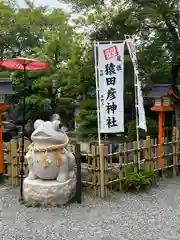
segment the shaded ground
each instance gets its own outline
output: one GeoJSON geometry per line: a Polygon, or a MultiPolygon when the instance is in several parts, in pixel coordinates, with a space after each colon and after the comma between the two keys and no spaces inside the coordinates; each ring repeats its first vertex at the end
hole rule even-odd
{"type": "Polygon", "coordinates": [[[180,240],[180,178],[175,178],[161,183],[158,188],[154,188],[147,193],[131,194],[114,194],[111,198],[104,201],[97,199],[93,199],[87,195],[84,196],[82,206],[75,203],[61,209],[59,208],[46,209],[38,208],[28,208],[18,203],[19,189],[13,189],[2,186],[0,190],[0,239],[7,240],[15,239],[19,240],[23,239],[30,240],[72,240],[76,239],[89,240],[93,239],[98,240],[102,239],[107,240],[163,240],[167,239],[172,240],[180,240]]]}

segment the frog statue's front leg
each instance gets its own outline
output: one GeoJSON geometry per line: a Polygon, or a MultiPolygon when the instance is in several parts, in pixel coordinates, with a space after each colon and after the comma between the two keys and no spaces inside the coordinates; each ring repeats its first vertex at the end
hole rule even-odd
{"type": "Polygon", "coordinates": [[[75,173],[74,169],[75,165],[75,159],[73,154],[64,149],[64,153],[61,156],[63,162],[64,163],[60,165],[59,169],[59,173],[56,180],[57,180],[57,181],[62,183],[73,177],[74,177],[75,173]]]}
{"type": "Polygon", "coordinates": [[[30,180],[34,180],[38,178],[38,177],[35,173],[33,167],[33,153],[30,151],[28,151],[25,157],[25,158],[28,162],[29,171],[28,178],[30,180]]]}
{"type": "Polygon", "coordinates": [[[68,169],[69,171],[68,167],[68,163],[67,158],[64,154],[63,156],[61,156],[63,162],[59,167],[59,171],[56,181],[62,183],[66,182],[68,179],[68,169]]]}
{"type": "Polygon", "coordinates": [[[75,157],[70,151],[66,151],[66,157],[68,158],[69,172],[69,178],[73,178],[75,175],[75,168],[76,164],[75,157]]]}

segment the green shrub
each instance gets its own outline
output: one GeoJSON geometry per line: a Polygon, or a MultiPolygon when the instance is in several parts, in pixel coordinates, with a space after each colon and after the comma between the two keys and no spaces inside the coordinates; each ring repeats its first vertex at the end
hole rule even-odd
{"type": "Polygon", "coordinates": [[[126,177],[123,178],[122,183],[123,189],[126,191],[142,190],[147,188],[148,187],[152,185],[153,178],[155,174],[155,172],[154,171],[148,172],[146,172],[142,170],[138,171],[140,172],[129,173],[126,177]]]}

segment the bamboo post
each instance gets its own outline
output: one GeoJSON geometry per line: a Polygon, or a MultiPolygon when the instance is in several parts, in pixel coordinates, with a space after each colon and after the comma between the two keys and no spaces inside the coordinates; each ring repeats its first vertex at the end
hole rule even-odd
{"type": "Polygon", "coordinates": [[[151,148],[150,143],[151,143],[150,141],[150,137],[148,136],[147,135],[146,140],[143,141],[144,149],[144,170],[148,172],[150,169],[151,152],[151,148]]]}
{"type": "Polygon", "coordinates": [[[88,166],[88,173],[87,182],[92,183],[92,167],[91,162],[92,160],[91,155],[92,151],[91,153],[91,146],[88,154],[87,152],[86,158],[88,166]]]}
{"type": "Polygon", "coordinates": [[[100,190],[101,194],[101,198],[104,198],[105,196],[105,174],[104,176],[105,168],[105,157],[104,150],[104,146],[102,143],[100,146],[100,182],[101,186],[100,190]]]}
{"type": "Polygon", "coordinates": [[[105,186],[105,196],[109,195],[108,194],[108,188],[107,188],[109,181],[108,165],[108,146],[104,146],[104,160],[105,158],[104,162],[105,160],[104,165],[104,172],[105,186]]]}
{"type": "Polygon", "coordinates": [[[135,140],[133,143],[133,168],[135,173],[136,173],[139,167],[138,164],[139,164],[138,161],[138,157],[137,159],[138,154],[138,150],[139,151],[137,147],[137,143],[135,140]]]}
{"type": "Polygon", "coordinates": [[[96,147],[92,145],[92,183],[94,190],[94,194],[96,197],[96,147]]]}
{"type": "Polygon", "coordinates": [[[128,172],[128,168],[127,155],[127,145],[125,142],[123,148],[124,146],[124,170],[125,178],[127,176],[128,172]]]}
{"type": "Polygon", "coordinates": [[[162,148],[161,146],[162,150],[162,154],[161,152],[162,160],[162,176],[164,180],[167,176],[168,176],[169,172],[168,164],[166,163],[168,163],[167,158],[168,157],[166,152],[165,151],[167,147],[165,147],[169,145],[168,144],[167,138],[164,138],[164,142],[161,142],[162,148]]]}
{"type": "Polygon", "coordinates": [[[156,137],[154,140],[154,153],[155,157],[154,155],[155,160],[154,167],[156,171],[156,176],[157,174],[157,168],[158,154],[158,142],[156,137]]]}
{"type": "Polygon", "coordinates": [[[122,190],[122,186],[123,172],[123,166],[122,168],[123,163],[122,152],[121,154],[122,150],[122,146],[120,143],[118,147],[119,155],[119,172],[120,186],[120,190],[122,190]]]}
{"type": "Polygon", "coordinates": [[[146,168],[148,172],[151,170],[151,159],[152,161],[151,156],[151,141],[150,136],[147,136],[146,140],[147,154],[147,168],[146,168]]]}
{"type": "Polygon", "coordinates": [[[96,163],[95,165],[96,169],[96,179],[97,193],[98,196],[101,196],[101,192],[100,187],[101,183],[101,179],[99,178],[101,178],[100,174],[101,176],[100,169],[100,147],[98,146],[96,146],[96,159],[95,163],[96,163]]]}
{"type": "Polygon", "coordinates": [[[156,169],[156,165],[155,162],[156,164],[155,151],[155,139],[153,138],[154,139],[150,139],[150,144],[151,158],[151,171],[154,171],[156,169]]]}
{"type": "Polygon", "coordinates": [[[8,152],[8,184],[10,184],[11,186],[12,182],[12,177],[11,179],[12,175],[12,165],[11,150],[11,142],[8,142],[7,148],[8,152]]]}
{"type": "Polygon", "coordinates": [[[176,176],[176,162],[177,164],[176,157],[176,129],[174,126],[173,129],[172,143],[173,147],[172,145],[173,157],[173,176],[176,176]]]}
{"type": "Polygon", "coordinates": [[[146,137],[146,140],[143,140],[143,148],[144,162],[144,171],[148,170],[147,169],[147,165],[148,155],[147,139],[146,137]]]}

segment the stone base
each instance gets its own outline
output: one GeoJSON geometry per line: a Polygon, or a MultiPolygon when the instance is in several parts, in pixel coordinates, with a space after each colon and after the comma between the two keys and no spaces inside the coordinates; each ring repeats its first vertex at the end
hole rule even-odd
{"type": "Polygon", "coordinates": [[[25,202],[35,202],[39,204],[44,205],[59,206],[65,204],[71,200],[74,196],[76,191],[76,179],[75,177],[63,183],[60,183],[56,181],[47,181],[39,179],[33,180],[29,180],[28,178],[24,179],[23,189],[24,197],[25,202]]]}

